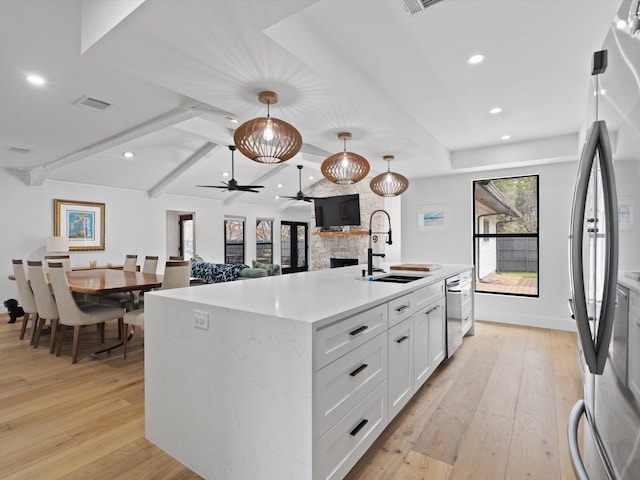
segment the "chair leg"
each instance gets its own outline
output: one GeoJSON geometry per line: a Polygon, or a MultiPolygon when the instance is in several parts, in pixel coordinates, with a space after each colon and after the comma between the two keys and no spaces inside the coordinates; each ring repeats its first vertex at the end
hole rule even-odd
{"type": "Polygon", "coordinates": [[[66,325],[62,324],[60,324],[60,330],[57,336],[56,357],[59,357],[61,354],[62,346],[64,339],[64,338],[66,331],[66,325]]]}
{"type": "Polygon", "coordinates": [[[99,324],[98,325],[99,340],[100,344],[104,344],[105,342],[105,322],[103,322],[99,324]]]}
{"type": "Polygon", "coordinates": [[[52,319],[51,322],[51,326],[50,347],[50,354],[54,353],[56,336],[57,335],[58,323],[58,319],[52,319]]]}
{"type": "Polygon", "coordinates": [[[123,334],[124,328],[123,319],[119,318],[118,321],[118,338],[119,340],[123,338],[123,334]]]}
{"type": "Polygon", "coordinates": [[[33,347],[38,348],[41,332],[44,325],[46,319],[41,317],[40,317],[35,335],[33,347]]]}
{"type": "Polygon", "coordinates": [[[79,344],[80,329],[80,325],[75,325],[74,328],[73,344],[72,349],[72,364],[75,364],[77,361],[78,348],[79,344]]]}
{"type": "Polygon", "coordinates": [[[31,327],[30,338],[30,346],[34,344],[36,329],[37,331],[37,325],[39,321],[39,317],[40,318],[38,313],[36,313],[35,317],[32,321],[31,327]]]}
{"type": "Polygon", "coordinates": [[[19,339],[23,341],[25,333],[26,332],[26,328],[30,314],[31,313],[25,312],[23,316],[22,326],[21,327],[19,339]]]}
{"type": "Polygon", "coordinates": [[[124,360],[126,360],[128,347],[128,324],[124,323],[123,325],[124,329],[123,341],[124,353],[124,360]]]}

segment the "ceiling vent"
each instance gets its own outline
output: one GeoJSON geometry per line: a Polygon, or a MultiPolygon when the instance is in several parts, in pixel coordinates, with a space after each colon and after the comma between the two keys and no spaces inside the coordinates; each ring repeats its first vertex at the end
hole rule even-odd
{"type": "Polygon", "coordinates": [[[10,152],[15,153],[25,154],[30,153],[31,150],[27,148],[24,148],[12,146],[9,146],[5,149],[10,152]]]}
{"type": "Polygon", "coordinates": [[[73,102],[74,105],[86,108],[91,110],[100,112],[111,106],[111,104],[105,101],[87,96],[86,95],[73,102]]]}
{"type": "Polygon", "coordinates": [[[418,13],[435,4],[442,0],[403,0],[404,8],[407,13],[411,15],[418,13]]]}

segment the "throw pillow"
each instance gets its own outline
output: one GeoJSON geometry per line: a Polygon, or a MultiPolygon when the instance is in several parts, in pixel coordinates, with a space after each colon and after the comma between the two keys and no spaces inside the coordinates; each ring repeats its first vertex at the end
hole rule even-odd
{"type": "Polygon", "coordinates": [[[255,268],[259,268],[266,269],[267,271],[268,276],[280,275],[281,271],[280,270],[280,265],[274,264],[267,264],[258,262],[254,260],[252,262],[252,267],[255,268]]]}

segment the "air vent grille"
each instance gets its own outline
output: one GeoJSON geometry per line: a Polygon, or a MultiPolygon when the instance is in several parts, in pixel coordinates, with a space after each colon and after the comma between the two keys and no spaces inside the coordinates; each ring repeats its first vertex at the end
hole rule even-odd
{"type": "Polygon", "coordinates": [[[105,101],[87,96],[86,95],[73,102],[74,105],[86,108],[95,111],[103,111],[107,108],[111,106],[111,104],[105,101]]]}
{"type": "Polygon", "coordinates": [[[25,154],[30,153],[31,150],[27,148],[17,147],[13,146],[9,146],[5,149],[10,152],[15,153],[25,154]]]}
{"type": "Polygon", "coordinates": [[[413,15],[420,12],[436,3],[437,3],[443,0],[403,0],[404,8],[408,14],[413,15]]]}

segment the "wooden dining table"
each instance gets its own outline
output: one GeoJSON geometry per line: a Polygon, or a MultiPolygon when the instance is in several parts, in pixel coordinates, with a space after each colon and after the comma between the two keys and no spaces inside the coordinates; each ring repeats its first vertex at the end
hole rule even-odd
{"type": "Polygon", "coordinates": [[[114,293],[137,291],[147,291],[162,286],[163,275],[138,272],[134,272],[105,268],[95,268],[97,269],[78,270],[74,270],[67,272],[67,276],[69,284],[71,290],[75,292],[93,295],[102,295],[114,293]]]}

